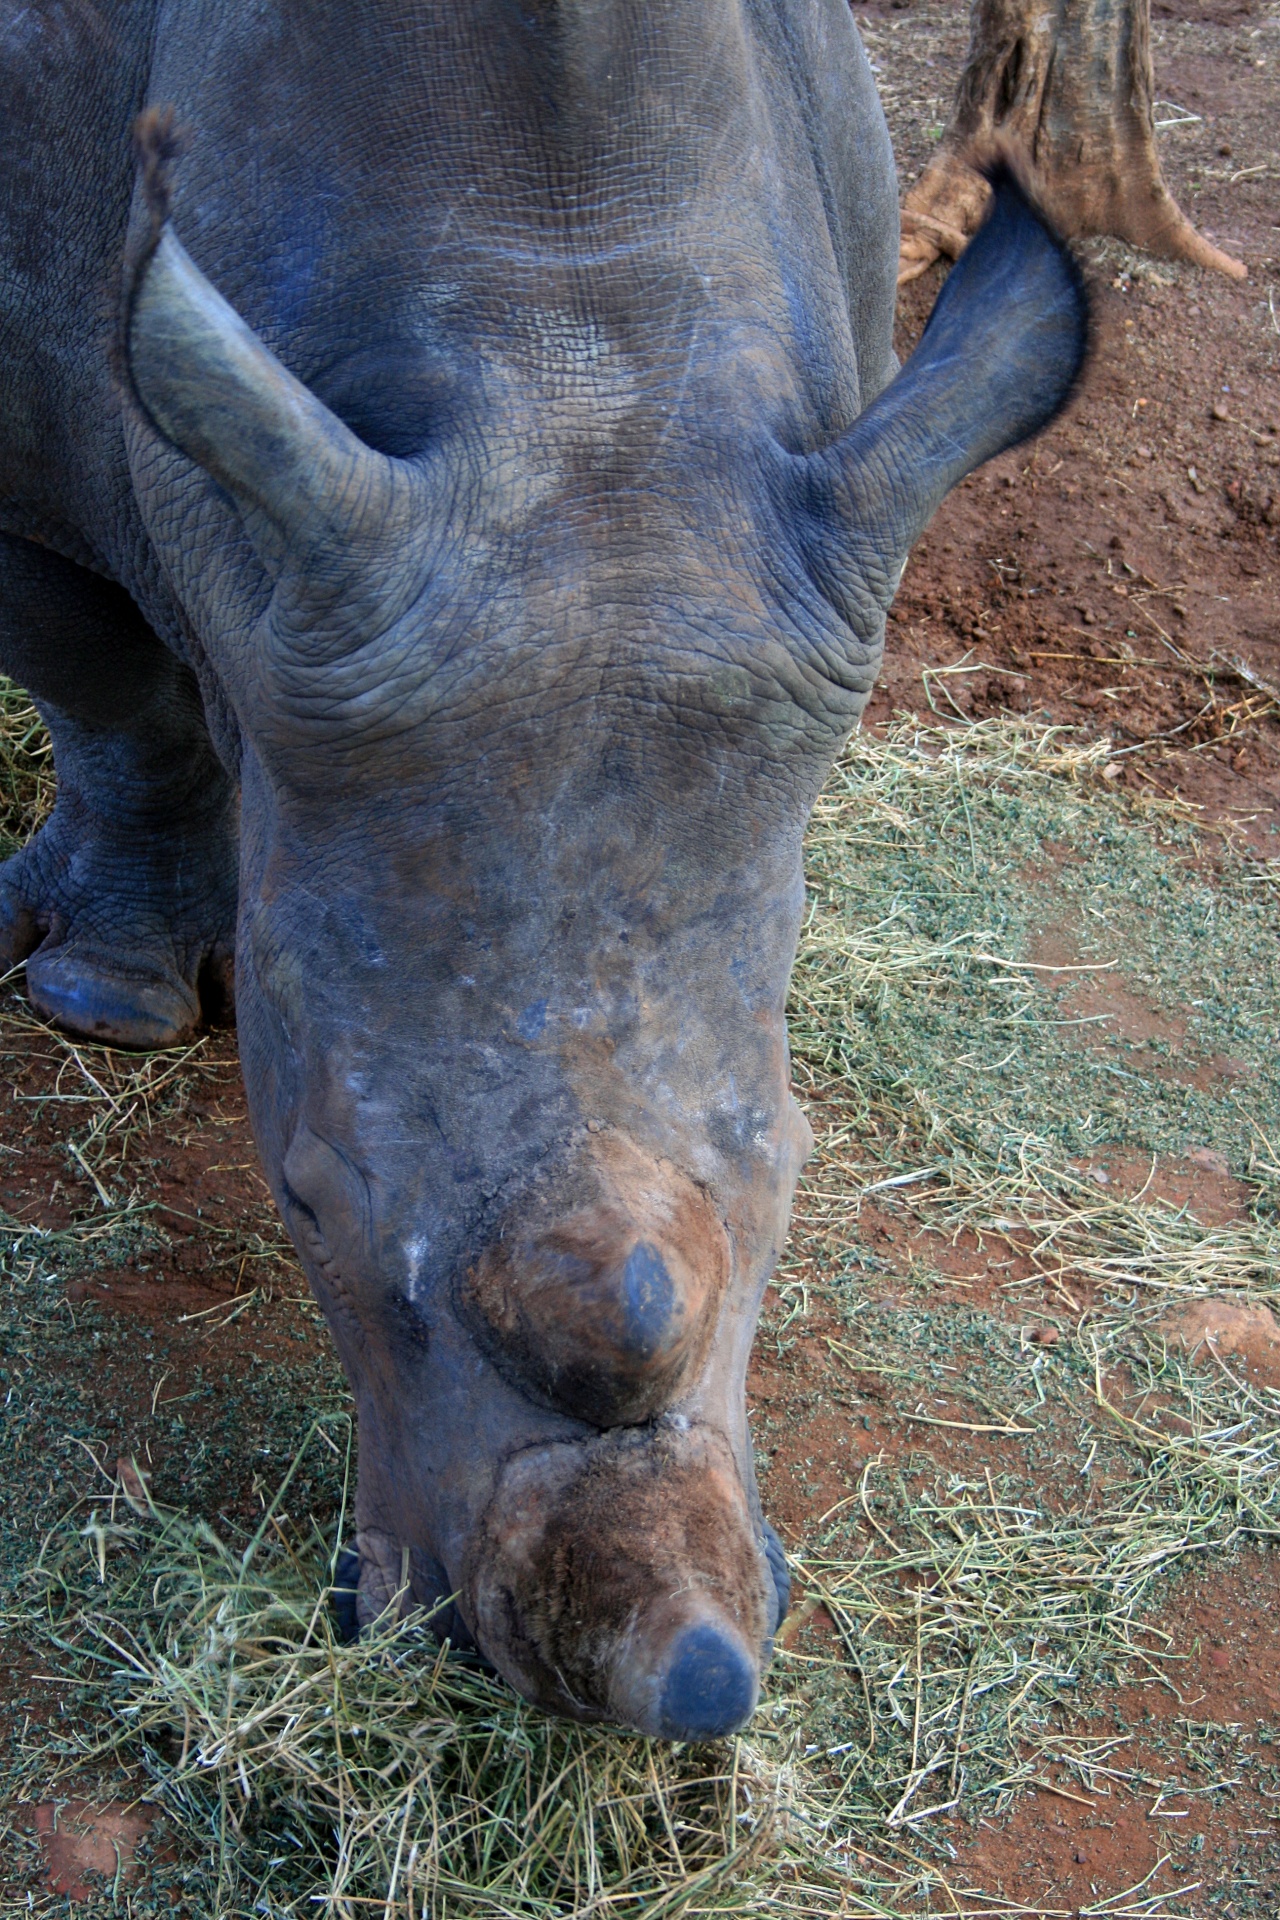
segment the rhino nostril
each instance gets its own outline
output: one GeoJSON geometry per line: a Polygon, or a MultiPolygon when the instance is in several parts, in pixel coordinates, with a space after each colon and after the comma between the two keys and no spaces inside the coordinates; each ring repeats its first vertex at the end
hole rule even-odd
{"type": "Polygon", "coordinates": [[[775,1529],[767,1522],[763,1522],[763,1548],[773,1582],[777,1604],[774,1632],[781,1626],[790,1609],[791,1579],[784,1548],[775,1529]]]}
{"type": "Polygon", "coordinates": [[[676,1641],[661,1692],[658,1730],[663,1738],[675,1740],[707,1739],[724,1737],[742,1727],[754,1711],[757,1679],[755,1664],[735,1637],[704,1621],[688,1628],[676,1641]]]}
{"type": "Polygon", "coordinates": [[[672,1278],[657,1249],[647,1242],[640,1242],[631,1251],[624,1266],[622,1287],[625,1327],[624,1339],[626,1347],[641,1361],[652,1360],[668,1341],[673,1318],[679,1306],[672,1278]]]}
{"type": "Polygon", "coordinates": [[[335,1569],[330,1603],[338,1640],[345,1645],[355,1644],[359,1637],[358,1596],[360,1576],[360,1560],[358,1550],[346,1545],[338,1554],[335,1569]]]}

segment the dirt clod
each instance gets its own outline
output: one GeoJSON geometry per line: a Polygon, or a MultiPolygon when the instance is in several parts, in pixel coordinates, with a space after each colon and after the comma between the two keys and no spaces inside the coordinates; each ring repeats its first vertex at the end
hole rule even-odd
{"type": "Polygon", "coordinates": [[[75,1900],[88,1900],[102,1891],[102,1881],[110,1888],[136,1877],[135,1850],[153,1823],[150,1809],[113,1802],[99,1808],[81,1800],[44,1802],[34,1809],[34,1823],[47,1864],[47,1877],[50,1888],[75,1900]],[[89,1876],[100,1877],[96,1889],[89,1876]]]}
{"type": "Polygon", "coordinates": [[[1248,1373],[1270,1384],[1280,1384],[1280,1323],[1268,1307],[1259,1304],[1241,1305],[1225,1299],[1203,1299],[1183,1311],[1172,1324],[1169,1331],[1193,1358],[1209,1362],[1210,1354],[1242,1361],[1248,1373]]]}

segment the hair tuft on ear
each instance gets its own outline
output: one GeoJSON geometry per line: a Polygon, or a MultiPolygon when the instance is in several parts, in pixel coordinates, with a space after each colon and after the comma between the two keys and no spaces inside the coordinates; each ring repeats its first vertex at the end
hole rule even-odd
{"type": "Polygon", "coordinates": [[[172,168],[185,149],[187,142],[185,130],[178,126],[175,108],[170,104],[146,108],[135,120],[133,130],[133,148],[145,201],[151,216],[153,241],[157,237],[170,216],[172,192],[172,168]]]}

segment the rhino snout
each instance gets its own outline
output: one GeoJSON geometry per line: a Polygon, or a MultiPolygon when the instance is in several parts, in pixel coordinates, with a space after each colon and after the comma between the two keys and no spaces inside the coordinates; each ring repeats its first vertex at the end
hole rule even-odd
{"type": "Polygon", "coordinates": [[[724,1228],[706,1193],[669,1163],[655,1159],[619,1136],[605,1136],[521,1203],[462,1281],[463,1313],[497,1366],[520,1386],[559,1411],[606,1429],[650,1420],[692,1387],[705,1362],[729,1275],[730,1249],[724,1228]]]}
{"type": "Polygon", "coordinates": [[[710,1428],[661,1423],[652,1428],[603,1434],[591,1442],[534,1448],[507,1463],[481,1527],[464,1586],[464,1605],[482,1650],[521,1692],[552,1710],[582,1719],[612,1721],[667,1740],[725,1736],[747,1723],[757,1702],[761,1662],[778,1612],[773,1584],[727,1440],[710,1428]]]}

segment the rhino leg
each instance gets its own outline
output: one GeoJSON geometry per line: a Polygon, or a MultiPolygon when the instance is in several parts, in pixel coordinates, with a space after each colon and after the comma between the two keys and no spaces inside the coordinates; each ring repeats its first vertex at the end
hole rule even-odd
{"type": "Polygon", "coordinates": [[[212,749],[194,676],[151,632],[124,590],[45,549],[0,537],[0,668],[29,692],[50,728],[57,778],[55,810],[26,846],[0,866],[0,970],[25,959],[32,1005],[63,1028],[106,1042],[139,1048],[172,1045],[192,1031],[200,1017],[202,991],[211,1011],[230,1002],[236,900],[237,830],[235,788],[212,749]]]}

